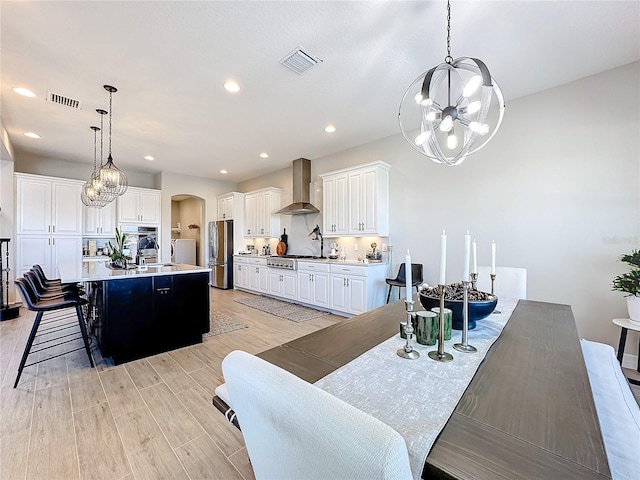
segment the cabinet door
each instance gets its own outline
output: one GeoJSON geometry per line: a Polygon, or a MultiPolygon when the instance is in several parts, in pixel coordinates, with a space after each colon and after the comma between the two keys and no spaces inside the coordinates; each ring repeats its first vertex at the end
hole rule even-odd
{"type": "Polygon", "coordinates": [[[376,170],[364,170],[361,175],[360,208],[359,216],[362,227],[362,232],[374,234],[378,231],[377,219],[378,211],[377,213],[378,203],[377,195],[378,189],[377,174],[376,170]]]}
{"type": "Polygon", "coordinates": [[[249,267],[248,265],[249,274],[250,286],[249,284],[250,289],[254,290],[255,291],[259,291],[259,284],[260,274],[259,276],[260,267],[252,265],[250,265],[249,267]]]}
{"type": "Polygon", "coordinates": [[[101,209],[91,207],[83,206],[83,235],[90,236],[96,236],[100,234],[101,218],[101,209]]]}
{"type": "Polygon", "coordinates": [[[348,220],[349,205],[348,190],[348,180],[347,175],[341,175],[336,177],[335,182],[335,210],[334,215],[335,227],[333,232],[341,235],[348,234],[349,229],[348,220]]]}
{"type": "Polygon", "coordinates": [[[217,219],[220,220],[225,220],[226,218],[225,203],[225,199],[218,199],[217,202],[217,219]]]}
{"type": "Polygon", "coordinates": [[[358,235],[363,230],[362,226],[362,222],[360,217],[362,196],[361,195],[361,180],[362,178],[360,172],[354,172],[349,174],[349,221],[349,233],[358,235]]]}
{"type": "Polygon", "coordinates": [[[366,311],[366,297],[367,277],[349,277],[347,280],[347,287],[349,291],[348,298],[348,310],[350,313],[357,314],[362,313],[366,311]]]}
{"type": "Polygon", "coordinates": [[[99,209],[100,213],[100,225],[99,223],[100,233],[102,236],[113,237],[115,236],[116,220],[116,201],[112,201],[101,209],[99,209]]]}
{"type": "Polygon", "coordinates": [[[268,235],[268,229],[269,211],[268,209],[269,203],[267,194],[262,193],[257,195],[256,196],[256,210],[257,214],[256,229],[256,235],[261,236],[268,235]]]}
{"type": "Polygon", "coordinates": [[[247,195],[245,198],[245,215],[244,224],[245,236],[251,237],[255,237],[257,234],[257,195],[247,195]]]}
{"type": "Polygon", "coordinates": [[[16,178],[17,190],[17,234],[47,234],[51,233],[51,182],[47,179],[33,179],[21,178],[16,178]]]}
{"type": "Polygon", "coordinates": [[[138,193],[139,192],[128,190],[125,194],[117,198],[118,222],[121,223],[135,223],[139,222],[139,205],[140,197],[138,193]]]}
{"type": "Polygon", "coordinates": [[[56,235],[82,235],[82,203],[80,198],[82,187],[80,184],[58,182],[52,181],[52,233],[56,235]]]}
{"type": "Polygon", "coordinates": [[[335,203],[336,189],[336,177],[328,177],[323,179],[323,208],[322,212],[323,216],[323,231],[325,236],[329,236],[334,233],[335,225],[335,215],[336,207],[335,203]]]}
{"type": "Polygon", "coordinates": [[[348,302],[346,283],[347,277],[333,274],[330,279],[330,287],[331,302],[330,304],[333,309],[340,311],[347,312],[348,310],[347,306],[348,302]]]}
{"type": "Polygon", "coordinates": [[[320,306],[329,307],[329,273],[313,273],[312,276],[313,298],[315,305],[320,306]]]}
{"type": "Polygon", "coordinates": [[[275,269],[273,270],[270,269],[269,274],[269,293],[276,296],[282,296],[283,288],[283,277],[282,270],[275,269]]]}
{"type": "Polygon", "coordinates": [[[268,293],[269,289],[269,268],[265,266],[261,266],[259,269],[259,275],[258,288],[260,292],[264,293],[268,293]]]}
{"type": "Polygon", "coordinates": [[[17,246],[16,277],[22,276],[25,272],[30,270],[33,266],[37,264],[41,266],[48,278],[56,278],[51,266],[51,254],[52,250],[51,241],[51,236],[47,235],[31,235],[27,236],[17,235],[17,246]]]}
{"type": "Polygon", "coordinates": [[[234,267],[235,271],[234,272],[234,285],[237,289],[242,287],[242,276],[243,264],[236,263],[234,267]]]}
{"type": "Polygon", "coordinates": [[[161,196],[159,192],[140,192],[140,221],[145,224],[152,225],[159,224],[161,220],[161,196]]]}
{"type": "Polygon", "coordinates": [[[285,272],[283,275],[283,285],[282,296],[289,299],[295,300],[297,297],[297,272],[285,272]]]}
{"type": "Polygon", "coordinates": [[[313,274],[309,272],[301,271],[303,272],[298,271],[298,299],[303,302],[311,304],[315,303],[314,302],[314,298],[312,288],[313,287],[311,278],[313,274]]]}
{"type": "Polygon", "coordinates": [[[54,276],[58,278],[57,270],[59,265],[64,265],[66,271],[71,271],[80,272],[82,265],[82,237],[53,236],[51,240],[52,246],[52,252],[51,269],[55,272],[54,276]]]}
{"type": "Polygon", "coordinates": [[[224,200],[224,219],[233,219],[234,217],[234,213],[233,206],[234,197],[232,196],[225,199],[224,200]]]}

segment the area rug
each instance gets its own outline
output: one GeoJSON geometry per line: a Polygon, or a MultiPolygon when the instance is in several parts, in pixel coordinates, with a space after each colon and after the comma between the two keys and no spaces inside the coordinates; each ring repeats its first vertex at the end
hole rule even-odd
{"type": "Polygon", "coordinates": [[[238,298],[235,301],[242,304],[289,320],[297,323],[307,321],[322,316],[327,315],[328,313],[299,305],[274,299],[267,297],[256,295],[249,296],[238,298]]]}
{"type": "Polygon", "coordinates": [[[203,337],[215,336],[241,329],[248,328],[248,325],[238,321],[227,315],[218,311],[212,310],[210,313],[210,332],[203,334],[203,337]]]}

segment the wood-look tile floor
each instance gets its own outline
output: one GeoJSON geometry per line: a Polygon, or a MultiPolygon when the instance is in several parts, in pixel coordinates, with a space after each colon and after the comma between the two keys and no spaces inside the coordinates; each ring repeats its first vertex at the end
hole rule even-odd
{"type": "Polygon", "coordinates": [[[301,323],[292,322],[237,303],[234,299],[247,293],[211,289],[211,308],[248,323],[248,328],[208,338],[201,344],[115,366],[104,360],[94,343],[92,347],[96,368],[91,369],[85,352],[80,350],[25,369],[17,388],[13,389],[16,372],[34,317],[33,313],[22,308],[19,319],[0,322],[0,480],[33,479],[60,480],[85,479],[131,480],[154,479],[253,479],[253,475],[241,434],[210,404],[214,389],[222,382],[221,361],[228,352],[237,349],[257,353],[343,320],[340,316],[327,315],[301,323]]]}

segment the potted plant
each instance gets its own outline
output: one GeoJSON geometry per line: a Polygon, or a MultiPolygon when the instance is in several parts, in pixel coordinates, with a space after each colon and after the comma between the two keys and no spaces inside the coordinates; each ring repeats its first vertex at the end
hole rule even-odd
{"type": "Polygon", "coordinates": [[[108,244],[110,251],[109,256],[112,262],[112,266],[118,268],[126,268],[128,260],[132,260],[132,257],[125,254],[124,250],[126,239],[127,238],[125,233],[121,233],[118,228],[116,228],[115,239],[115,245],[110,242],[109,240],[108,244]]]}
{"type": "Polygon", "coordinates": [[[613,279],[613,291],[619,291],[627,294],[627,306],[630,319],[633,323],[640,324],[640,250],[635,250],[628,254],[622,255],[619,260],[631,266],[631,271],[617,276],[613,279]]]}

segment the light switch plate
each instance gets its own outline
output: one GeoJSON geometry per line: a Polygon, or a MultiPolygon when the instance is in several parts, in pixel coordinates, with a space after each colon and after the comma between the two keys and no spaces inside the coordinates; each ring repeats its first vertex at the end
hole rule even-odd
{"type": "Polygon", "coordinates": [[[387,245],[388,244],[384,243],[382,245],[382,252],[386,252],[388,248],[387,249],[387,245]]]}

